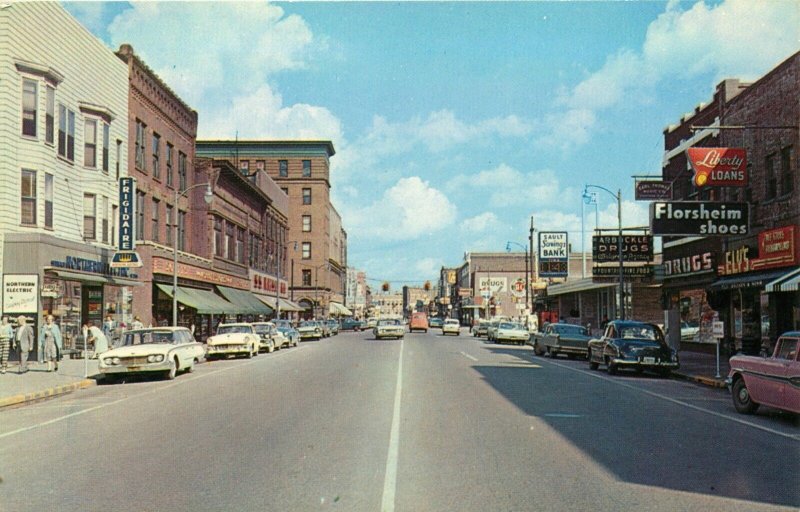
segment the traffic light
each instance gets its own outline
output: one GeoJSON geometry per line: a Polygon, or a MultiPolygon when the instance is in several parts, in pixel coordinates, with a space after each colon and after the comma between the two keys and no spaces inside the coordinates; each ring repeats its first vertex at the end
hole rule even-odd
{"type": "Polygon", "coordinates": [[[383,292],[387,292],[390,290],[390,286],[389,282],[384,282],[382,285],[382,290],[383,292]]]}
{"type": "Polygon", "coordinates": [[[429,291],[431,289],[431,285],[430,281],[426,281],[423,286],[423,288],[425,291],[429,291]]]}

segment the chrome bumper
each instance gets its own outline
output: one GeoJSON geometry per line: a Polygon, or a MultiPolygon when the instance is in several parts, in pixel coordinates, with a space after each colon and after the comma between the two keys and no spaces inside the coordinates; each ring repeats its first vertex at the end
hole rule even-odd
{"type": "Polygon", "coordinates": [[[638,360],[615,359],[611,359],[611,363],[618,366],[629,366],[631,367],[638,366],[646,368],[663,368],[678,369],[680,366],[678,362],[666,361],[662,361],[651,363],[646,363],[642,361],[638,360]]]}
{"type": "Polygon", "coordinates": [[[168,371],[172,368],[169,360],[166,360],[158,363],[147,363],[139,365],[121,365],[99,366],[100,372],[104,374],[122,374],[139,373],[168,371]]]}

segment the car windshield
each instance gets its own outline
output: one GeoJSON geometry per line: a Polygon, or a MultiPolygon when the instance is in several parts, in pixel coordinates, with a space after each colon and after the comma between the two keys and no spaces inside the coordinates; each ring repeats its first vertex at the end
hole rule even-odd
{"type": "Polygon", "coordinates": [[[123,346],[131,346],[144,344],[163,343],[173,343],[174,339],[173,332],[169,331],[134,331],[132,332],[125,333],[123,341],[123,346]]]}
{"type": "Polygon", "coordinates": [[[282,327],[278,327],[277,329],[280,333],[285,334],[291,333],[294,329],[288,327],[280,326],[282,327]]]}
{"type": "Polygon", "coordinates": [[[268,324],[254,324],[253,327],[254,331],[259,334],[269,334],[271,330],[271,326],[268,324]]]}
{"type": "Polygon", "coordinates": [[[499,325],[499,329],[514,329],[516,328],[515,324],[506,322],[501,322],[499,325]]]}
{"type": "Polygon", "coordinates": [[[379,326],[393,326],[400,325],[400,321],[395,319],[383,319],[385,320],[380,320],[378,323],[379,326]]]}
{"type": "Polygon", "coordinates": [[[300,327],[317,327],[317,323],[313,321],[304,321],[300,323],[300,327]]]}
{"type": "Polygon", "coordinates": [[[243,333],[252,334],[253,330],[252,326],[248,325],[222,325],[218,327],[217,332],[218,335],[223,334],[232,334],[243,333]]]}
{"type": "Polygon", "coordinates": [[[588,330],[584,327],[575,325],[563,324],[559,324],[555,326],[555,330],[558,334],[565,335],[584,335],[588,336],[589,334],[588,330]]]}

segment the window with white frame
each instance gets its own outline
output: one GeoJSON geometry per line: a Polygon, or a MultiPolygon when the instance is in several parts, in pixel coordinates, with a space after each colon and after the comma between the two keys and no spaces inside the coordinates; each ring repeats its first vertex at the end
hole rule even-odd
{"type": "Polygon", "coordinates": [[[84,166],[92,168],[96,167],[97,145],[97,119],[85,119],[84,126],[84,166]]]}
{"type": "Polygon", "coordinates": [[[155,242],[159,242],[160,220],[160,200],[153,198],[152,201],[152,223],[151,240],[155,242]]]}
{"type": "Polygon", "coordinates": [[[118,206],[116,205],[111,205],[110,232],[110,244],[117,246],[117,221],[119,213],[118,206]]]}
{"type": "Polygon", "coordinates": [[[214,252],[215,256],[220,257],[225,257],[225,243],[223,229],[224,231],[224,223],[222,219],[218,217],[214,217],[214,252]]]}
{"type": "Polygon", "coordinates": [[[21,172],[21,224],[31,226],[37,225],[37,202],[36,171],[23,169],[21,172]]]}
{"type": "Polygon", "coordinates": [[[173,175],[173,161],[174,147],[171,143],[167,142],[166,147],[166,180],[167,186],[172,187],[174,178],[173,175]]]}
{"type": "Polygon", "coordinates": [[[116,141],[116,154],[115,169],[116,179],[119,180],[120,176],[120,170],[122,154],[122,140],[118,139],[116,141]]]}
{"type": "Polygon", "coordinates": [[[95,240],[96,236],[96,198],[95,194],[91,194],[85,193],[83,200],[83,237],[87,240],[95,240]]]}
{"type": "Polygon", "coordinates": [[[45,208],[44,213],[44,222],[45,228],[52,229],[53,227],[53,208],[54,186],[54,175],[45,172],[45,191],[44,204],[45,208]]]}
{"type": "Polygon", "coordinates": [[[302,218],[302,231],[305,232],[310,232],[311,230],[311,215],[303,215],[302,218]]]}
{"type": "Polygon", "coordinates": [[[311,257],[311,243],[309,242],[303,242],[302,245],[302,259],[310,259],[311,257]]]}
{"type": "Polygon", "coordinates": [[[309,188],[303,188],[302,191],[302,204],[304,205],[308,205],[312,204],[311,189],[309,188]]]}
{"type": "Polygon", "coordinates": [[[235,260],[236,242],[235,232],[235,228],[234,224],[228,221],[226,224],[225,236],[226,246],[226,251],[225,258],[231,260],[235,260]]]}
{"type": "Polygon", "coordinates": [[[38,111],[37,107],[38,99],[38,84],[34,79],[23,78],[22,111],[22,136],[37,137],[37,115],[38,111]]]}
{"type": "Polygon", "coordinates": [[[154,132],[152,135],[152,166],[153,178],[160,179],[160,135],[154,132]]]}
{"type": "Polygon", "coordinates": [[[178,173],[179,175],[179,189],[181,192],[186,190],[188,185],[187,166],[187,155],[179,151],[178,173]]]}
{"type": "Polygon", "coordinates": [[[45,117],[46,121],[45,125],[46,131],[45,142],[53,146],[54,142],[55,102],[55,89],[50,86],[46,86],[46,115],[45,117]]]}
{"type": "Polygon", "coordinates": [[[311,160],[303,160],[302,163],[302,176],[305,177],[311,177],[311,160]]]}
{"type": "Polygon", "coordinates": [[[236,260],[238,263],[245,264],[245,244],[246,230],[243,228],[237,226],[236,252],[236,260]]]}
{"type": "Polygon", "coordinates": [[[103,243],[109,243],[109,221],[108,216],[109,198],[104,196],[102,198],[100,211],[99,215],[101,230],[101,238],[103,243]]]}
{"type": "Polygon", "coordinates": [[[173,224],[175,220],[173,217],[173,205],[165,204],[166,210],[165,223],[166,231],[165,244],[169,246],[173,246],[173,236],[174,238],[173,229],[173,224]]]}
{"type": "Polygon", "coordinates": [[[109,162],[110,140],[110,125],[107,123],[103,123],[102,154],[102,170],[107,173],[109,172],[109,162]]]}
{"type": "Polygon", "coordinates": [[[136,203],[136,223],[135,227],[136,235],[136,240],[144,240],[144,235],[145,201],[146,195],[144,192],[137,190],[136,203]]]}
{"type": "Polygon", "coordinates": [[[135,144],[135,166],[136,168],[146,172],[145,151],[145,141],[146,125],[141,121],[137,119],[136,121],[135,144]]]}
{"type": "Polygon", "coordinates": [[[185,251],[186,233],[185,229],[186,223],[186,212],[179,210],[178,213],[178,250],[185,251]]]}
{"type": "Polygon", "coordinates": [[[286,160],[279,160],[279,176],[282,177],[288,177],[288,161],[286,160]]]}
{"type": "Polygon", "coordinates": [[[75,125],[75,113],[62,104],[59,104],[59,123],[58,146],[58,155],[66,159],[71,162],[74,161],[75,125]]]}

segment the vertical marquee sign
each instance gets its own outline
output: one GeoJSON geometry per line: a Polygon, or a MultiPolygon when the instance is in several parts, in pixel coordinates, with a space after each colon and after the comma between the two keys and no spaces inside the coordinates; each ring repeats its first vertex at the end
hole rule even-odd
{"type": "Polygon", "coordinates": [[[119,227],[118,252],[114,254],[110,266],[114,268],[142,267],[142,262],[135,250],[136,188],[136,179],[129,177],[122,177],[119,181],[119,214],[118,223],[119,227]]]}
{"type": "Polygon", "coordinates": [[[540,232],[538,241],[539,243],[539,274],[541,277],[564,278],[568,277],[568,236],[567,232],[540,232]]]}

